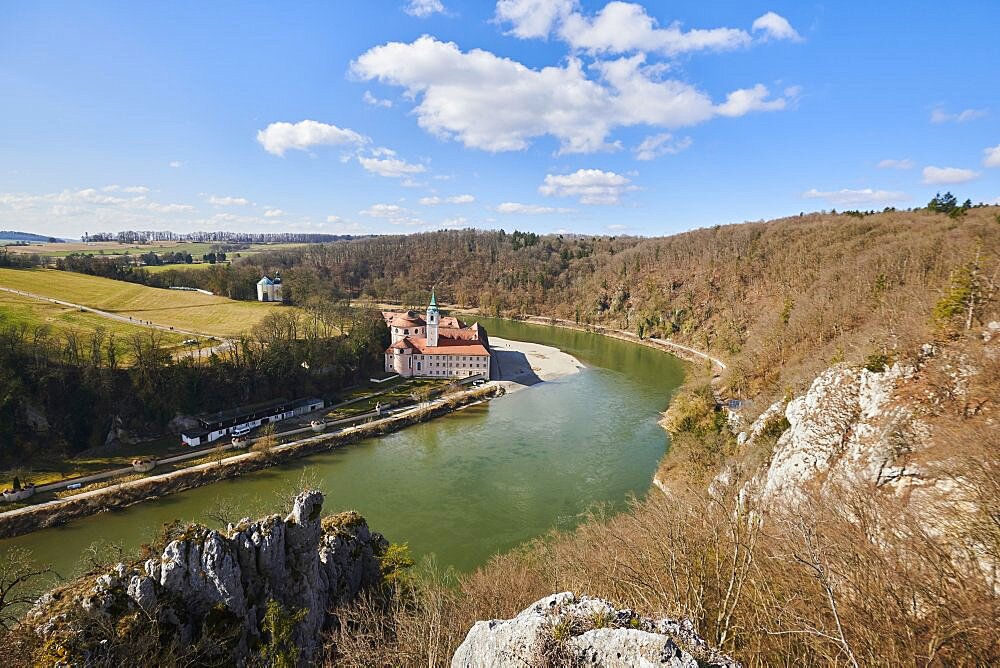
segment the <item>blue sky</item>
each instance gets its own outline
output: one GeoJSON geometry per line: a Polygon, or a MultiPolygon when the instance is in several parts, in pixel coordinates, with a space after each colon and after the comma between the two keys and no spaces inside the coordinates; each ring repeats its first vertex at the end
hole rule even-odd
{"type": "Polygon", "coordinates": [[[0,227],[73,237],[89,232],[141,229],[404,233],[460,226],[559,232],[660,235],[721,223],[772,218],[804,210],[922,206],[937,191],[951,190],[963,198],[1000,203],[1000,3],[989,1],[939,2],[598,2],[567,0],[502,0],[496,3],[446,0],[274,3],[7,2],[0,5],[0,227]]]}

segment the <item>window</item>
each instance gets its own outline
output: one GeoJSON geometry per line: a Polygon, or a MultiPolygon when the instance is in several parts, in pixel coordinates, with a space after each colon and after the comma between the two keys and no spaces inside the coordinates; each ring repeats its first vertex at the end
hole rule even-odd
{"type": "Polygon", "coordinates": [[[404,329],[404,335],[408,335],[408,329],[404,329]]]}

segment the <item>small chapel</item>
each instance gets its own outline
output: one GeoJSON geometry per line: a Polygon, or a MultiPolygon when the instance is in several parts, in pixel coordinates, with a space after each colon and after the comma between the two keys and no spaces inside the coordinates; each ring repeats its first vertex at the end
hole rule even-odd
{"type": "Polygon", "coordinates": [[[394,372],[403,377],[462,378],[480,375],[488,380],[490,372],[490,349],[486,330],[477,323],[468,326],[456,317],[440,315],[435,295],[433,290],[424,316],[413,310],[403,312],[383,311],[383,316],[391,334],[391,345],[385,350],[385,372],[394,372]]]}

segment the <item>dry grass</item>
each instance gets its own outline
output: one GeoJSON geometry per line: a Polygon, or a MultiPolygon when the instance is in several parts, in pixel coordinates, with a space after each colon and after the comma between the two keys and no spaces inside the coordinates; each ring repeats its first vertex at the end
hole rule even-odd
{"type": "Polygon", "coordinates": [[[164,290],[131,283],[70,272],[45,269],[24,270],[0,268],[0,286],[8,287],[87,306],[169,327],[171,326],[223,337],[232,336],[251,329],[276,307],[255,302],[239,302],[222,297],[205,295],[197,292],[164,290]]]}

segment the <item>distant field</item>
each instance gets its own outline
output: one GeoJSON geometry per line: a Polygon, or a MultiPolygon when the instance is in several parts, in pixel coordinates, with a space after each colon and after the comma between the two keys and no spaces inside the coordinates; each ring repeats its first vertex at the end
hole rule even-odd
{"type": "MultiPolygon", "coordinates": [[[[164,253],[171,252],[186,252],[197,258],[210,252],[213,247],[221,244],[209,242],[155,242],[143,245],[131,245],[112,242],[66,242],[64,243],[33,243],[27,246],[12,246],[7,249],[12,253],[37,254],[52,257],[64,257],[73,253],[83,253],[112,256],[125,254],[138,255],[150,252],[164,253]]],[[[287,249],[307,245],[300,243],[286,243],[282,244],[252,244],[245,250],[231,251],[230,255],[249,255],[267,250],[287,249]]]]}
{"type": "MultiPolygon", "coordinates": [[[[213,266],[222,266],[219,264],[213,265],[209,263],[201,262],[202,263],[182,264],[175,264],[151,266],[145,266],[144,269],[151,273],[161,273],[170,270],[197,270],[206,269],[213,266]]],[[[221,263],[225,265],[229,263],[221,263]]]]}
{"type": "MultiPolygon", "coordinates": [[[[0,291],[0,326],[8,324],[23,324],[32,327],[43,325],[50,327],[55,334],[70,330],[89,334],[100,328],[122,341],[136,333],[147,333],[148,329],[123,323],[72,308],[0,291]]],[[[158,334],[167,349],[179,347],[185,336],[173,333],[159,332],[158,334]]]]}
{"type": "Polygon", "coordinates": [[[255,302],[242,302],[195,292],[160,289],[82,274],[46,269],[23,270],[0,268],[0,286],[13,288],[163,325],[181,328],[222,337],[232,336],[251,328],[267,314],[280,306],[255,302]]]}

